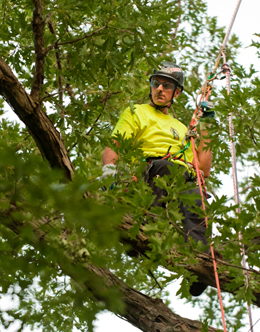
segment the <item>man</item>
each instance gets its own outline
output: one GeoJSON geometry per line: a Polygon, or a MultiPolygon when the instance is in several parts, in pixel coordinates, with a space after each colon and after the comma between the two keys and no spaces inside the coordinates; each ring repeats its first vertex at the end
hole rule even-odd
{"type": "MultiPolygon", "coordinates": [[[[147,182],[152,189],[155,196],[153,206],[164,206],[161,198],[167,195],[166,191],[156,186],[153,180],[156,177],[170,174],[169,167],[176,163],[188,169],[184,174],[186,182],[194,182],[188,167],[193,162],[194,158],[191,146],[186,145],[184,150],[182,143],[188,128],[168,113],[169,108],[173,102],[174,98],[178,98],[183,90],[184,80],[183,72],[180,67],[170,62],[163,62],[160,68],[154,71],[149,80],[151,88],[150,93],[150,104],[136,105],[133,114],[129,107],[121,115],[112,134],[112,138],[116,133],[124,134],[128,137],[134,136],[137,140],[142,142],[142,147],[143,153],[149,165],[147,169],[147,182]],[[169,153],[170,152],[169,158],[161,159],[169,153]]],[[[183,215],[183,221],[185,234],[191,237],[197,241],[202,241],[206,246],[207,242],[205,235],[206,229],[204,219],[193,212],[191,212],[189,206],[184,206],[180,201],[180,210],[183,215]]],[[[209,177],[212,158],[210,150],[204,150],[207,141],[202,137],[207,136],[207,126],[202,122],[201,129],[201,138],[199,146],[196,152],[197,156],[199,169],[203,171],[205,177],[209,177]]],[[[116,162],[118,158],[117,154],[110,148],[106,148],[102,157],[103,165],[103,176],[116,173],[116,162]]],[[[192,284],[190,288],[190,293],[195,296],[200,295],[207,286],[202,283],[198,282],[192,284]]],[[[194,192],[199,194],[199,188],[194,188],[186,191],[190,194],[194,192]]],[[[201,200],[196,200],[195,204],[201,207],[201,200]]]]}

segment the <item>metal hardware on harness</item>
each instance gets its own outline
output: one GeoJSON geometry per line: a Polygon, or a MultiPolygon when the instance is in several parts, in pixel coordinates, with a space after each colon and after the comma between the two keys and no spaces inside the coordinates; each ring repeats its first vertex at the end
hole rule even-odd
{"type": "Polygon", "coordinates": [[[206,88],[205,85],[202,86],[201,91],[203,93],[207,93],[207,92],[212,90],[213,88],[213,86],[209,84],[207,84],[206,88]]]}
{"type": "Polygon", "coordinates": [[[196,130],[192,130],[196,127],[193,126],[192,128],[187,131],[182,142],[183,147],[185,142],[186,141],[190,141],[190,140],[192,136],[195,140],[200,137],[199,136],[199,135],[196,130]]]}

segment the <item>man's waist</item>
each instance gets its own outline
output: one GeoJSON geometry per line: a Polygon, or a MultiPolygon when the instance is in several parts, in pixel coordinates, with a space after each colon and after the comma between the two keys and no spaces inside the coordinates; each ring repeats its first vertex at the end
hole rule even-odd
{"type": "Polygon", "coordinates": [[[176,157],[172,158],[171,156],[159,156],[155,157],[153,156],[145,158],[147,159],[145,160],[149,163],[156,160],[165,159],[172,162],[177,162],[178,164],[178,162],[186,164],[190,164],[192,163],[185,161],[186,160],[182,159],[182,155],[178,156],[180,157],[176,157]]]}
{"type": "Polygon", "coordinates": [[[160,156],[156,157],[150,157],[146,158],[146,161],[149,163],[156,160],[164,158],[160,156]]]}

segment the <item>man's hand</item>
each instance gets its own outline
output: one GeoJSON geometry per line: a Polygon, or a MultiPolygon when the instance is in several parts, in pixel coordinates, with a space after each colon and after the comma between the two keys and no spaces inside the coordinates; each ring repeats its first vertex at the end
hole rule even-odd
{"type": "Polygon", "coordinates": [[[205,119],[211,119],[215,117],[215,111],[212,110],[214,106],[212,102],[208,101],[203,101],[205,102],[200,103],[201,109],[203,113],[199,120],[200,125],[200,129],[206,131],[210,126],[210,124],[205,122],[204,123],[205,119]]]}
{"type": "MultiPolygon", "coordinates": [[[[115,165],[111,163],[109,164],[104,165],[102,169],[103,173],[101,179],[104,179],[108,177],[109,176],[113,176],[115,179],[116,175],[116,165],[115,165]]],[[[104,192],[105,190],[106,192],[107,188],[106,186],[102,186],[101,188],[104,192]]],[[[112,183],[109,188],[109,189],[113,189],[114,185],[114,182],[112,182],[112,183]]]]}
{"type": "Polygon", "coordinates": [[[214,118],[215,116],[215,111],[212,110],[214,107],[213,103],[210,101],[205,101],[199,104],[201,107],[201,111],[202,109],[203,114],[200,119],[200,121],[202,121],[207,118],[210,119],[214,118]]]}

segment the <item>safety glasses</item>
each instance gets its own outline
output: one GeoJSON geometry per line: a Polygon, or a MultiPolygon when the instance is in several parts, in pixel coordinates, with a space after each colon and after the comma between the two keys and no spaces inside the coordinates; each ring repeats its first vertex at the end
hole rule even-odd
{"type": "Polygon", "coordinates": [[[157,89],[160,85],[162,85],[164,90],[174,90],[176,86],[175,85],[174,83],[168,82],[160,82],[156,80],[151,80],[150,82],[150,86],[157,89]]]}

